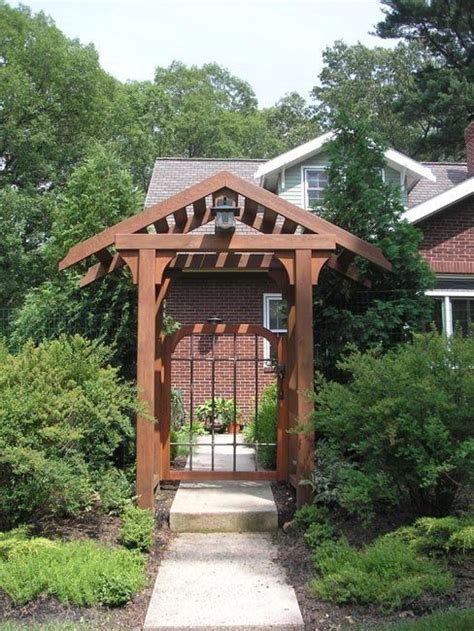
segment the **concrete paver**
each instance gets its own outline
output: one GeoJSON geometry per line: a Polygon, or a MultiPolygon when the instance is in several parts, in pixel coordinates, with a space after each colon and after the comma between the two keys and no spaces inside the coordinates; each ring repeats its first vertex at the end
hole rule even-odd
{"type": "Polygon", "coordinates": [[[159,569],[144,627],[145,631],[218,631],[226,628],[235,631],[258,631],[262,630],[303,631],[303,621],[294,590],[287,582],[282,569],[276,561],[277,551],[268,534],[199,534],[180,534],[172,543],[159,569]]]}

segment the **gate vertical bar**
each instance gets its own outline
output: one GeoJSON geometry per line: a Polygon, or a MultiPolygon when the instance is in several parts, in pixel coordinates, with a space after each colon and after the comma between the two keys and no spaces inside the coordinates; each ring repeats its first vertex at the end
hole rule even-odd
{"type": "MultiPolygon", "coordinates": [[[[150,413],[155,413],[155,344],[156,328],[155,305],[155,250],[142,248],[139,252],[138,281],[138,328],[137,351],[137,385],[140,399],[147,405],[150,413]]],[[[138,414],[136,426],[137,475],[136,480],[138,504],[141,508],[154,508],[154,423],[138,414]]]]}

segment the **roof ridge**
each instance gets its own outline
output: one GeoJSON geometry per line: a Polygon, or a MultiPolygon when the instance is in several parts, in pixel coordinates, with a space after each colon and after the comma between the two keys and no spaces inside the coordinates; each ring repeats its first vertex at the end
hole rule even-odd
{"type": "Polygon", "coordinates": [[[155,158],[155,163],[161,160],[191,161],[220,162],[265,162],[268,160],[264,158],[211,158],[195,157],[171,156],[163,156],[155,158]]]}

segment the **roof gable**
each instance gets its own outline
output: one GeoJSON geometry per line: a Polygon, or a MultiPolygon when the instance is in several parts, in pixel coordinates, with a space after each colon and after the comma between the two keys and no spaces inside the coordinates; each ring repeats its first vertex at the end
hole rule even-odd
{"type": "MultiPolygon", "coordinates": [[[[266,162],[259,167],[254,175],[255,179],[264,179],[291,166],[301,163],[322,151],[327,143],[334,138],[335,133],[330,131],[274,158],[266,162]]],[[[405,155],[393,149],[389,148],[384,153],[387,164],[398,171],[406,173],[412,186],[421,178],[425,178],[435,183],[436,177],[429,168],[405,155]]]]}

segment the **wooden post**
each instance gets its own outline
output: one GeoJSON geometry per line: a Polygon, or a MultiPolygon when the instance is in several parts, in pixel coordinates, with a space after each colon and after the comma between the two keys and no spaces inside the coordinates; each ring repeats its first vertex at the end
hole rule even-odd
{"type": "MultiPolygon", "coordinates": [[[[154,408],[154,414],[156,421],[154,431],[154,485],[156,486],[162,478],[163,469],[162,462],[161,435],[161,407],[163,394],[162,389],[163,357],[163,353],[161,333],[162,329],[163,313],[161,307],[156,315],[155,342],[155,385],[154,408]]],[[[159,292],[159,285],[157,289],[159,292]]]]}
{"type": "MultiPolygon", "coordinates": [[[[156,328],[155,305],[155,249],[144,249],[139,251],[138,280],[138,329],[137,352],[137,385],[140,399],[145,402],[151,414],[155,412],[155,344],[156,328]]],[[[154,509],[154,423],[138,414],[136,432],[136,451],[137,469],[136,480],[138,503],[139,507],[154,509]]]]}
{"type": "MultiPolygon", "coordinates": [[[[296,379],[297,383],[296,402],[296,414],[299,424],[309,422],[313,407],[313,403],[307,394],[313,390],[314,370],[313,324],[313,311],[312,252],[307,250],[295,250],[295,304],[294,339],[296,379]]],[[[298,434],[298,442],[296,476],[298,482],[302,480],[310,478],[314,465],[314,431],[305,431],[298,434]]],[[[297,503],[298,507],[311,502],[312,498],[312,492],[310,486],[297,484],[297,503]]]]}

